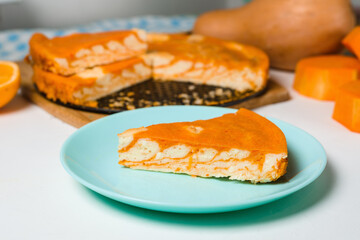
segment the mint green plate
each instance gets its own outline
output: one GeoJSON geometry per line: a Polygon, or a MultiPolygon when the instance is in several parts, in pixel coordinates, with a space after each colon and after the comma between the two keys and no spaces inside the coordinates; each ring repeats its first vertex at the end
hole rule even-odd
{"type": "Polygon", "coordinates": [[[277,182],[266,184],[255,184],[224,179],[192,177],[187,175],[135,170],[123,167],[118,164],[117,146],[118,142],[117,134],[127,129],[160,123],[180,121],[191,121],[201,119],[207,119],[234,112],[236,110],[226,108],[193,106],[170,106],[168,107],[155,107],[129,111],[114,114],[84,126],[71,135],[64,144],[61,151],[61,162],[68,173],[80,183],[98,193],[115,200],[135,206],[159,211],[183,213],[210,213],[232,211],[248,208],[271,202],[295,192],[313,182],[322,172],[326,165],[326,154],[320,143],[312,136],[300,129],[282,121],[270,118],[284,133],[287,140],[289,156],[289,164],[287,174],[277,182]]]}

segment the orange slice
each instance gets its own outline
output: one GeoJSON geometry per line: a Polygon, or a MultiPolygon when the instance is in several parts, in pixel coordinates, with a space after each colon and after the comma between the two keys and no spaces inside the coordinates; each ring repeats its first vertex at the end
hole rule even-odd
{"type": "Polygon", "coordinates": [[[0,61],[0,108],[2,107],[12,100],[15,96],[19,88],[20,84],[20,73],[19,68],[17,64],[13,62],[4,61],[0,61]]]}

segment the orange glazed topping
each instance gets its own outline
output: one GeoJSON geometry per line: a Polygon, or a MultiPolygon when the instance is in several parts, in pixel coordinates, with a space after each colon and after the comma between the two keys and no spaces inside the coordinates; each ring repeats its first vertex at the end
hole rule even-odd
{"type": "Polygon", "coordinates": [[[200,146],[219,148],[234,148],[251,151],[259,151],[265,153],[287,153],[287,148],[285,136],[277,126],[265,118],[249,110],[243,108],[232,114],[226,114],[220,117],[207,120],[200,120],[192,122],[180,122],[164,124],[159,124],[146,127],[147,130],[139,132],[134,135],[134,139],[146,138],[170,141],[177,143],[181,143],[200,146]]]}
{"type": "Polygon", "coordinates": [[[198,35],[176,34],[148,34],[149,39],[148,46],[149,51],[164,52],[172,54],[178,58],[192,60],[199,60],[203,62],[220,62],[224,65],[236,68],[240,68],[239,64],[241,63],[250,67],[256,67],[260,62],[263,64],[268,64],[267,56],[257,49],[250,46],[241,45],[237,43],[227,41],[223,41],[219,39],[198,35]]]}
{"type": "Polygon", "coordinates": [[[124,70],[125,69],[127,69],[138,63],[143,63],[144,61],[144,59],[140,57],[134,57],[129,59],[120,61],[114,63],[101,66],[100,66],[102,69],[104,73],[114,73],[112,74],[118,73],[124,70]]]}
{"type": "MultiPolygon", "coordinates": [[[[70,35],[59,37],[55,37],[51,39],[47,38],[45,35],[38,33],[34,34],[30,40],[30,45],[34,51],[38,52],[42,52],[53,55],[55,57],[69,58],[73,58],[75,53],[79,50],[82,49],[90,48],[95,45],[109,42],[115,40],[122,40],[126,37],[131,35],[138,36],[132,29],[128,31],[114,31],[95,33],[75,33],[70,35]]],[[[145,42],[142,39],[137,39],[141,42],[145,42]]]]}

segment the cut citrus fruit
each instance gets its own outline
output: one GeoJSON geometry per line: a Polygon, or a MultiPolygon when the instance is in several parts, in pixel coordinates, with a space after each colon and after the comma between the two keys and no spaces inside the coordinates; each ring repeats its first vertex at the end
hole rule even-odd
{"type": "Polygon", "coordinates": [[[0,108],[2,107],[12,100],[15,96],[19,88],[20,84],[20,73],[18,65],[16,63],[7,61],[0,61],[0,108]]]}

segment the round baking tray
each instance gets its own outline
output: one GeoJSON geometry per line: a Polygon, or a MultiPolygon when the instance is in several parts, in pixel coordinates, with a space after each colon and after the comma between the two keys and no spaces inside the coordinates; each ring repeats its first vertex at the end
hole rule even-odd
{"type": "MultiPolygon", "coordinates": [[[[189,105],[212,106],[231,106],[260,95],[266,90],[265,88],[258,91],[246,91],[242,92],[227,88],[200,84],[196,84],[188,82],[172,81],[155,81],[151,79],[108,95],[97,100],[97,107],[92,107],[67,103],[63,103],[60,101],[49,100],[57,104],[71,108],[90,112],[110,114],[126,110],[155,106],[178,105],[189,105]]],[[[35,85],[35,87],[39,93],[46,97],[46,95],[38,90],[35,85]]]]}

